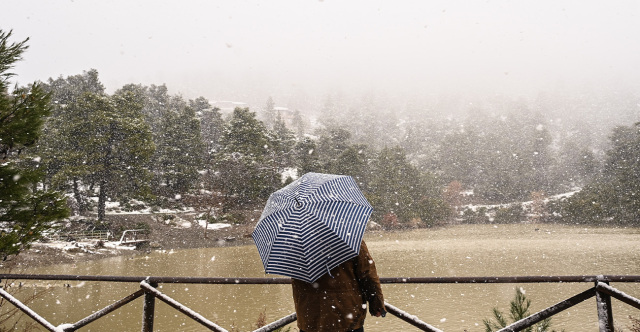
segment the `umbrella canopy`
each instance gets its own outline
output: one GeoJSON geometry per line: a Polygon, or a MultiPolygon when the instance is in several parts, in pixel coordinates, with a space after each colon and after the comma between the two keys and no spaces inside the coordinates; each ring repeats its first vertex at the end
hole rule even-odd
{"type": "Polygon", "coordinates": [[[308,282],[313,282],[333,268],[359,254],[361,240],[373,209],[358,187],[354,179],[350,176],[314,173],[307,173],[287,186],[273,193],[268,200],[258,223],[252,235],[257,247],[266,272],[287,276],[308,282]]]}

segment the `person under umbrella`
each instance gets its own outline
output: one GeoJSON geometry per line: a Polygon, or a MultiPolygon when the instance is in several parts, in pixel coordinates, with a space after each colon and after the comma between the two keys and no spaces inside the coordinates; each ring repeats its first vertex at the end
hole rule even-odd
{"type": "Polygon", "coordinates": [[[362,332],[366,315],[367,302],[370,314],[379,317],[385,315],[384,300],[374,261],[368,251],[365,243],[362,241],[359,255],[341,264],[314,282],[310,283],[292,278],[292,284],[293,296],[297,317],[298,328],[303,332],[347,331],[352,332],[362,332]]]}
{"type": "Polygon", "coordinates": [[[386,314],[382,292],[374,261],[362,239],[372,208],[352,178],[348,176],[314,173],[307,173],[294,182],[272,194],[252,235],[267,273],[275,273],[291,277],[294,304],[296,309],[298,329],[302,332],[362,332],[368,304],[369,312],[378,317],[386,314]]]}

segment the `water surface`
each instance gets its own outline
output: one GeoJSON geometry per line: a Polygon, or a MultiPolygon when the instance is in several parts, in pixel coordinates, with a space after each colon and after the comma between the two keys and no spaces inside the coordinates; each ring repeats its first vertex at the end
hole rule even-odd
{"type": "MultiPolygon", "coordinates": [[[[636,229],[617,229],[544,225],[461,225],[444,228],[396,232],[372,232],[365,235],[369,250],[375,259],[380,277],[477,276],[574,275],[596,275],[601,274],[640,275],[640,231],[636,229]]],[[[445,331],[484,331],[482,320],[491,317],[493,307],[497,307],[507,314],[517,286],[532,300],[532,312],[538,311],[592,287],[591,283],[573,284],[477,284],[383,285],[386,301],[445,331]]],[[[25,273],[140,276],[249,277],[265,277],[260,259],[254,246],[233,247],[154,252],[146,256],[118,257],[77,264],[28,269],[25,273]]],[[[183,285],[161,285],[160,290],[228,330],[251,331],[259,315],[263,311],[270,322],[293,312],[290,285],[183,285]]],[[[32,308],[55,324],[74,322],[137,290],[138,284],[87,282],[70,282],[71,287],[62,287],[63,283],[40,282],[38,289],[50,284],[51,293],[37,300],[32,308]]],[[[598,331],[595,299],[590,299],[553,317],[553,326],[555,330],[578,331],[598,331]]],[[[140,331],[143,302],[139,299],[106,317],[85,327],[82,331],[140,331]]],[[[202,327],[162,302],[157,300],[154,331],[205,331],[202,327]]],[[[395,317],[381,318],[367,317],[366,331],[418,331],[395,317]]],[[[631,326],[628,315],[640,316],[640,312],[613,299],[613,312],[619,327],[631,326]]],[[[611,284],[635,297],[640,297],[640,284],[611,284]]]]}

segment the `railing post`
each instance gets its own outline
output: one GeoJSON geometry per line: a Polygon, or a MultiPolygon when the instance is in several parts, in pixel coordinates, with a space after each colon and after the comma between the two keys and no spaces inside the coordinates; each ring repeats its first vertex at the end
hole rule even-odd
{"type": "Polygon", "coordinates": [[[614,332],[613,317],[611,303],[611,299],[610,295],[604,293],[597,290],[598,283],[609,284],[607,281],[605,281],[603,276],[598,276],[595,284],[596,288],[596,298],[598,315],[599,331],[602,332],[614,332]]]}
{"type": "MultiPolygon", "coordinates": [[[[142,332],[153,332],[154,315],[155,307],[155,295],[149,292],[145,292],[143,312],[142,332]]],[[[147,283],[152,287],[157,288],[158,284],[156,282],[147,283]]]]}

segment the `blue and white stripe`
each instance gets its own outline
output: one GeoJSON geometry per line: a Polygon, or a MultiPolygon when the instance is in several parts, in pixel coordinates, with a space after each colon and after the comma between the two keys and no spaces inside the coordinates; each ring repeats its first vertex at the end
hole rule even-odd
{"type": "Polygon", "coordinates": [[[252,235],[257,247],[266,272],[283,275],[309,282],[313,282],[333,268],[345,261],[359,254],[360,244],[369,218],[373,209],[360,190],[353,178],[349,176],[314,173],[307,173],[289,185],[273,193],[268,200],[258,223],[252,235]]]}

